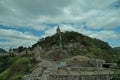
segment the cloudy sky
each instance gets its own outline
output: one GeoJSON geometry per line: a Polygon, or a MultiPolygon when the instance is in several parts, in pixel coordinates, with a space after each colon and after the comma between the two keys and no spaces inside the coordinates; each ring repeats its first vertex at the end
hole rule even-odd
{"type": "Polygon", "coordinates": [[[7,50],[11,47],[12,48],[20,46],[30,46],[35,43],[42,37],[48,36],[54,34],[57,26],[57,24],[59,24],[62,31],[76,31],[94,38],[97,38],[109,43],[111,47],[116,47],[120,46],[120,0],[0,0],[0,48],[3,48],[7,50]]]}

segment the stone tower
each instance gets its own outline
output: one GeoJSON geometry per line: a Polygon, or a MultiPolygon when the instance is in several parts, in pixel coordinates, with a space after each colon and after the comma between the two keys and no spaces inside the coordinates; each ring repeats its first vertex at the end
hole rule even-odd
{"type": "Polygon", "coordinates": [[[56,30],[56,33],[59,34],[61,33],[61,31],[59,27],[59,24],[56,30]]]}

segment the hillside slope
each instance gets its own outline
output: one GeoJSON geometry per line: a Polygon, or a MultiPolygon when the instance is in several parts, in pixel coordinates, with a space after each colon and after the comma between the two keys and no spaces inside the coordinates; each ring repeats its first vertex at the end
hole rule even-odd
{"type": "MultiPolygon", "coordinates": [[[[73,57],[71,56],[81,55],[93,58],[97,58],[104,59],[107,61],[111,61],[113,50],[109,45],[109,44],[101,40],[95,38],[91,38],[82,34],[81,34],[77,32],[70,32],[66,31],[68,32],[63,32],[61,33],[62,39],[63,50],[67,51],[69,55],[69,56],[73,57]]],[[[36,44],[32,45],[33,46],[29,49],[34,50],[38,45],[41,46],[45,51],[45,52],[59,48],[59,34],[55,34],[51,36],[49,36],[45,38],[40,39],[36,44]]]]}

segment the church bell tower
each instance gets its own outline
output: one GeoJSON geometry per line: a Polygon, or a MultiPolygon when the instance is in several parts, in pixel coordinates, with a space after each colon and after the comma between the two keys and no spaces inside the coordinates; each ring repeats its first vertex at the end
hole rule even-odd
{"type": "Polygon", "coordinates": [[[61,32],[59,25],[58,26],[56,30],[56,33],[58,34],[62,33],[61,32]]]}

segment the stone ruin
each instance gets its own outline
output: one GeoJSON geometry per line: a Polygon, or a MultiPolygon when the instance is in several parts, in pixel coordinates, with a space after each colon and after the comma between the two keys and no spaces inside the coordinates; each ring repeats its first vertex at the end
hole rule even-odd
{"type": "Polygon", "coordinates": [[[115,71],[108,69],[103,68],[102,65],[104,62],[104,60],[94,59],[92,59],[88,61],[93,62],[96,64],[93,67],[89,66],[83,67],[83,66],[81,67],[80,65],[76,65],[70,66],[67,64],[67,62],[62,61],[63,65],[61,65],[61,61],[56,61],[58,62],[52,61],[50,61],[42,60],[36,69],[30,74],[25,76],[24,79],[25,80],[113,80],[115,73],[116,75],[115,71]]]}
{"type": "Polygon", "coordinates": [[[102,64],[106,63],[105,62],[104,60],[96,59],[90,59],[89,61],[90,63],[94,63],[94,65],[87,67],[89,66],[83,67],[82,65],[82,67],[79,65],[69,66],[71,67],[65,66],[61,67],[61,66],[57,68],[57,73],[55,74],[50,74],[49,76],[49,80],[113,80],[115,72],[114,74],[114,71],[107,69],[103,68],[102,64]]]}

